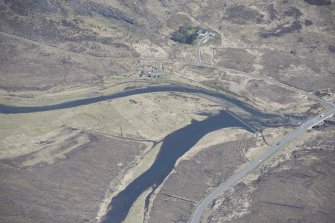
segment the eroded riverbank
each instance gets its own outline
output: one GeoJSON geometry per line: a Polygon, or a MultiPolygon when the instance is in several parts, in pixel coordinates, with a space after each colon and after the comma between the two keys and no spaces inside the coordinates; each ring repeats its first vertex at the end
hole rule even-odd
{"type": "MultiPolygon", "coordinates": [[[[212,116],[210,111],[208,114],[204,113],[198,115],[205,116],[209,116],[207,119],[196,121],[175,131],[164,138],[161,150],[156,160],[153,164],[146,172],[136,179],[122,192],[114,198],[111,206],[112,210],[108,213],[106,222],[111,222],[108,216],[114,220],[112,222],[117,222],[124,219],[133,203],[144,190],[151,187],[157,187],[172,170],[177,159],[183,155],[187,151],[201,138],[209,132],[228,127],[239,127],[248,128],[245,124],[235,117],[224,111],[222,111],[217,115],[212,116]],[[129,186],[132,193],[125,192],[129,186]],[[131,185],[135,185],[135,189],[139,185],[138,189],[134,190],[131,185]],[[124,191],[127,196],[121,196],[124,191]],[[117,213],[116,217],[113,213],[117,213]]],[[[281,118],[277,115],[263,113],[242,102],[226,96],[200,88],[192,88],[176,86],[157,86],[155,87],[149,87],[142,89],[134,89],[106,96],[101,96],[90,98],[72,101],[64,103],[46,106],[24,107],[2,106],[1,113],[28,113],[33,112],[37,114],[43,112],[73,108],[85,105],[97,104],[97,102],[119,100],[124,97],[162,92],[168,93],[170,97],[176,93],[189,94],[193,97],[201,97],[211,101],[222,107],[226,108],[228,104],[244,112],[249,114],[249,118],[255,117],[267,119],[281,118]]],[[[131,99],[130,102],[135,105],[139,103],[131,99]]],[[[120,129],[122,138],[123,136],[122,129],[120,129]]]]}
{"type": "Polygon", "coordinates": [[[231,127],[239,127],[248,129],[248,127],[225,111],[221,111],[219,114],[209,117],[203,121],[195,121],[188,125],[170,134],[165,137],[159,153],[155,161],[149,169],[137,178],[115,197],[112,200],[110,206],[111,210],[107,213],[106,218],[103,222],[108,223],[113,223],[122,222],[127,215],[132,205],[139,196],[146,190],[151,187],[155,188],[160,185],[165,178],[172,170],[178,158],[184,154],[196,144],[202,137],[208,133],[219,129],[231,127]]]}

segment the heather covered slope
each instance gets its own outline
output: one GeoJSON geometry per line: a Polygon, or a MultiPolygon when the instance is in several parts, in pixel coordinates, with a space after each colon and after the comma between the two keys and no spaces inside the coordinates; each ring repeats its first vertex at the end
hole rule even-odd
{"type": "Polygon", "coordinates": [[[46,73],[51,73],[55,83],[51,84],[40,75],[40,81],[35,84],[44,84],[46,88],[54,87],[62,83],[98,82],[111,75],[119,75],[138,71],[144,61],[136,60],[129,64],[129,59],[142,58],[156,59],[151,63],[171,63],[170,59],[177,58],[187,64],[195,58],[193,46],[173,42],[170,38],[172,33],[185,24],[200,25],[221,34],[221,43],[214,47],[209,44],[203,48],[203,56],[209,63],[248,72],[252,72],[272,77],[286,83],[308,91],[330,88],[334,91],[334,12],[334,5],[329,1],[317,4],[313,1],[275,1],[270,4],[266,2],[241,0],[232,2],[215,0],[203,1],[119,1],[49,0],[42,3],[34,0],[23,1],[13,0],[14,1],[2,0],[0,4],[0,31],[22,38],[15,40],[1,34],[1,45],[6,49],[1,57],[1,69],[2,89],[27,87],[22,83],[14,83],[10,76],[21,77],[31,77],[37,70],[48,69],[46,73]],[[64,80],[63,74],[65,70],[74,80],[64,80]],[[53,48],[51,53],[47,45],[66,50],[60,51],[53,48]],[[17,65],[28,68],[23,71],[15,69],[17,65]],[[98,56],[101,60],[91,59],[98,56]],[[78,73],[77,68],[81,68],[82,72],[78,73]],[[37,45],[37,41],[46,45],[37,45]],[[38,60],[30,63],[26,60],[38,60]],[[32,40],[36,42],[30,42],[24,40],[32,40]],[[89,66],[83,68],[88,62],[89,66]]]}
{"type": "MultiPolygon", "coordinates": [[[[0,104],[19,106],[43,106],[116,93],[121,91],[154,85],[185,84],[220,91],[265,113],[274,113],[289,116],[296,124],[314,115],[319,115],[324,107],[307,92],[316,92],[326,100],[335,100],[335,11],[334,0],[277,0],[273,1],[247,0],[57,0],[0,0],[0,104]],[[191,44],[184,44],[172,40],[171,35],[183,27],[203,27],[215,33],[215,39],[200,45],[201,59],[207,66],[195,65],[199,37],[191,44]],[[164,70],[163,78],[140,78],[139,74],[143,71],[164,70]]],[[[0,115],[0,176],[3,181],[0,186],[0,222],[96,222],[103,217],[112,198],[148,167],[158,153],[161,141],[166,135],[191,123],[206,118],[202,114],[214,114],[223,107],[252,122],[253,117],[228,104],[217,103],[194,95],[173,93],[137,95],[68,109],[37,113],[0,115]]],[[[326,169],[333,166],[334,148],[334,128],[327,126],[321,131],[312,130],[308,133],[315,141],[304,139],[289,151],[278,166],[264,167],[268,171],[257,180],[237,185],[233,197],[237,203],[230,203],[222,196],[207,217],[215,222],[255,219],[261,214],[267,222],[272,217],[271,213],[281,205],[279,214],[284,213],[293,221],[300,213],[306,219],[313,213],[319,219],[327,219],[331,214],[333,192],[326,198],[328,187],[333,184],[333,172],[326,169]],[[272,194],[276,187],[284,191],[290,189],[298,193],[312,187],[315,194],[307,194],[296,200],[290,200],[291,194],[274,204],[280,194],[272,194]],[[233,211],[243,205],[240,213],[233,211]],[[232,218],[228,220],[222,213],[226,213],[232,218]],[[321,194],[322,200],[314,195],[321,194]],[[305,203],[316,203],[310,206],[305,203]]],[[[144,218],[151,222],[187,222],[195,206],[210,190],[240,167],[289,132],[291,127],[275,128],[259,126],[263,132],[257,135],[230,128],[207,135],[179,161],[164,183],[154,192],[151,200],[146,200],[147,191],[136,202],[127,218],[130,223],[144,218]],[[149,208],[144,209],[145,201],[149,208]]]]}

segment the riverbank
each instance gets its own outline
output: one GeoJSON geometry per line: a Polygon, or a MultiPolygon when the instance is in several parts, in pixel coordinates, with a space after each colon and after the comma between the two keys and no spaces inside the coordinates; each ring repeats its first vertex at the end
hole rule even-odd
{"type": "MultiPolygon", "coordinates": [[[[35,107],[27,108],[42,112],[8,115],[2,114],[1,116],[5,121],[5,128],[1,129],[4,137],[1,143],[4,147],[1,154],[3,159],[13,158],[24,156],[24,161],[19,167],[34,167],[38,165],[53,165],[66,160],[68,155],[83,147],[82,140],[70,137],[71,142],[79,142],[68,147],[66,137],[64,141],[65,129],[81,132],[88,135],[90,140],[84,143],[94,142],[94,135],[101,134],[122,139],[133,139],[138,142],[145,141],[157,142],[170,133],[192,123],[203,122],[207,117],[216,113],[223,108],[232,108],[232,103],[236,103],[235,107],[242,111],[244,109],[252,114],[268,117],[274,116],[262,113],[234,99],[199,89],[167,86],[139,89],[131,89],[119,94],[100,97],[90,98],[88,102],[80,100],[72,103],[62,104],[46,107],[35,107]],[[202,94],[208,94],[212,97],[220,97],[220,101],[209,98],[203,98],[202,94]],[[45,127],[46,120],[50,124],[45,127]],[[14,130],[16,137],[12,138],[14,130]],[[227,99],[228,103],[221,100],[227,99]],[[39,154],[37,160],[35,154],[39,154]],[[64,147],[69,148],[64,151],[64,147]]],[[[98,208],[96,218],[100,219],[106,212],[109,201],[137,177],[149,169],[149,164],[156,157],[157,151],[149,153],[149,157],[142,157],[149,152],[148,147],[128,163],[117,163],[117,167],[121,169],[120,175],[110,181],[98,208]],[[143,166],[144,159],[147,165],[143,166]]],[[[199,133],[219,122],[215,122],[198,129],[199,133]]],[[[14,113],[16,108],[10,107],[14,113]]],[[[190,149],[189,146],[183,149],[190,149]]],[[[181,140],[172,140],[178,142],[181,140]]],[[[173,148],[176,146],[168,146],[173,148]]]]}
{"type": "Polygon", "coordinates": [[[319,106],[317,101],[298,90],[277,82],[271,79],[265,79],[242,73],[235,73],[231,71],[205,68],[204,70],[196,70],[189,66],[182,68],[179,72],[167,74],[162,78],[154,79],[141,79],[137,76],[113,78],[106,78],[103,85],[69,86],[64,89],[63,87],[50,89],[41,93],[41,91],[0,91],[0,105],[36,107],[66,103],[72,101],[87,100],[91,98],[103,97],[133,89],[142,89],[151,86],[173,86],[208,90],[214,92],[218,92],[231,98],[253,107],[260,111],[268,113],[279,113],[284,114],[309,112],[312,113],[318,112],[319,106]],[[255,91],[255,88],[263,89],[255,91]],[[207,75],[211,73],[214,75],[207,75]]]}
{"type": "MultiPolygon", "coordinates": [[[[149,163],[155,155],[146,150],[168,134],[196,120],[200,121],[206,118],[202,113],[216,113],[221,107],[215,103],[194,95],[182,93],[154,93],[133,96],[74,108],[36,113],[18,114],[0,114],[1,126],[0,132],[1,138],[1,171],[5,184],[1,186],[4,197],[15,192],[16,196],[9,196],[16,204],[6,203],[6,210],[12,210],[19,214],[15,217],[10,217],[11,221],[22,218],[21,211],[29,209],[31,214],[24,216],[25,222],[37,222],[36,215],[41,219],[49,217],[47,221],[82,222],[86,219],[94,219],[101,208],[101,203],[112,188],[111,194],[116,193],[122,182],[125,185],[144,171],[145,167],[140,165],[149,163]],[[50,191],[50,196],[42,196],[45,190],[50,191]],[[57,204],[58,209],[50,208],[57,204]],[[80,139],[89,139],[88,143],[80,139]],[[34,196],[24,196],[24,194],[31,194],[34,196]]],[[[10,215],[7,211],[3,217],[10,215]]]]}
{"type": "MultiPolygon", "coordinates": [[[[266,143],[255,135],[242,129],[229,128],[216,131],[208,134],[199,141],[191,150],[178,160],[177,164],[174,169],[165,180],[163,184],[155,192],[150,204],[150,214],[148,214],[146,222],[153,223],[158,221],[164,223],[181,220],[185,221],[189,220],[196,203],[200,201],[203,197],[220,183],[236,172],[240,167],[249,162],[248,160],[253,158],[252,153],[267,149],[266,143]]],[[[282,134],[285,129],[281,131],[273,131],[269,129],[265,139],[270,142],[282,134]]]]}

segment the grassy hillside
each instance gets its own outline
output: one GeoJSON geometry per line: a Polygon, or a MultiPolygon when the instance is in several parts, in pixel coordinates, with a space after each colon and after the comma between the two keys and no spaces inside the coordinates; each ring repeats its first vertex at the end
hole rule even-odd
{"type": "MultiPolygon", "coordinates": [[[[111,75],[119,75],[139,71],[141,61],[128,63],[114,60],[121,58],[127,59],[146,58],[152,59],[163,58],[159,63],[167,63],[169,58],[181,61],[193,60],[195,56],[192,46],[174,42],[170,39],[183,24],[201,25],[221,35],[221,43],[213,49],[212,63],[232,67],[223,60],[234,61],[234,54],[225,55],[225,58],[219,58],[217,53],[228,48],[245,51],[256,59],[248,62],[256,73],[267,75],[305,90],[313,91],[325,88],[334,89],[334,81],[332,77],[334,68],[333,58],[334,52],[334,4],[327,0],[317,4],[313,1],[290,2],[278,0],[270,4],[265,2],[240,0],[232,2],[216,0],[196,1],[141,1],[121,0],[106,1],[68,0],[70,1],[50,0],[41,2],[34,0],[21,1],[17,0],[1,0],[0,5],[1,46],[5,49],[1,56],[1,87],[7,89],[34,88],[28,84],[10,81],[11,77],[30,77],[42,69],[46,69],[45,73],[53,73],[52,77],[56,82],[51,84],[42,77],[34,85],[44,85],[34,89],[44,89],[66,84],[96,83],[111,75]],[[50,50],[47,46],[53,46],[74,54],[69,55],[63,51],[50,50]],[[12,39],[2,33],[8,33],[22,39],[12,39]],[[94,60],[88,56],[98,57],[106,60],[94,60]],[[64,72],[73,77],[64,79],[64,72]],[[24,67],[24,71],[17,70],[17,66],[24,67]],[[82,76],[76,72],[80,67],[82,76]],[[35,43],[44,43],[43,47],[35,43]],[[34,61],[28,65],[25,61],[34,61]],[[100,70],[100,66],[109,68],[100,70]],[[25,40],[36,41],[34,44],[25,40]],[[21,55],[23,49],[25,55],[21,55]]],[[[234,65],[234,69],[240,69],[234,65]]]]}

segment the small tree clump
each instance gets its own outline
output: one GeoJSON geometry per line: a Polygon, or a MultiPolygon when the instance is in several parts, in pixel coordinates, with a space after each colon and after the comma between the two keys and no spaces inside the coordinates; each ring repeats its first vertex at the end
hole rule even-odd
{"type": "Polygon", "coordinates": [[[185,44],[193,44],[195,40],[197,37],[197,31],[198,27],[195,27],[191,25],[184,25],[180,27],[178,27],[180,28],[176,31],[172,33],[171,39],[174,41],[185,44]]]}

